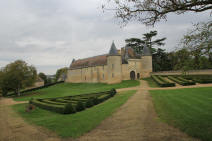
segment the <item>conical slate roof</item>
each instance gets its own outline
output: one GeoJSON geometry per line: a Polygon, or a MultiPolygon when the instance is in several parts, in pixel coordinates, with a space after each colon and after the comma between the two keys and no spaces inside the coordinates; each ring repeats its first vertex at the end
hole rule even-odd
{"type": "Polygon", "coordinates": [[[118,55],[118,52],[114,43],[115,42],[113,42],[110,49],[109,54],[110,55],[118,55]]]}
{"type": "Polygon", "coordinates": [[[144,45],[143,52],[143,56],[151,56],[151,52],[149,48],[149,47],[146,46],[148,45],[144,45]]]}

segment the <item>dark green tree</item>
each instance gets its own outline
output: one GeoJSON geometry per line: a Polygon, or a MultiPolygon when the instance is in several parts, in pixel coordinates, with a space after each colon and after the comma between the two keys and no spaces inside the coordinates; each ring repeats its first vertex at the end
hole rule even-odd
{"type": "Polygon", "coordinates": [[[6,95],[8,91],[13,91],[18,95],[20,95],[20,90],[23,88],[30,86],[32,86],[36,80],[37,74],[37,72],[35,68],[36,67],[30,66],[25,62],[21,60],[18,60],[14,62],[7,65],[2,69],[1,74],[1,79],[0,86],[4,94],[5,95],[6,95]]]}
{"type": "Polygon", "coordinates": [[[152,64],[153,62],[153,70],[154,72],[159,71],[165,71],[172,70],[171,60],[170,59],[167,52],[165,52],[165,49],[158,48],[157,50],[156,48],[156,52],[152,55],[153,60],[152,64]]]}
{"type": "Polygon", "coordinates": [[[161,46],[165,44],[163,41],[167,38],[164,38],[153,40],[153,37],[157,36],[157,31],[151,31],[148,33],[143,34],[143,35],[142,39],[137,38],[133,38],[127,39],[125,40],[127,48],[128,47],[129,47],[133,48],[136,53],[141,54],[142,54],[143,46],[146,44],[151,50],[151,51],[153,55],[156,51],[153,47],[157,45],[157,46],[161,46]]]}

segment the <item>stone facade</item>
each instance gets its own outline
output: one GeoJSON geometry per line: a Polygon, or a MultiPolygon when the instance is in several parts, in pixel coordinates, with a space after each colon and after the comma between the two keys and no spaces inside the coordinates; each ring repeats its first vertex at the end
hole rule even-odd
{"type": "Polygon", "coordinates": [[[100,83],[98,82],[111,84],[114,83],[119,83],[123,80],[138,79],[146,77],[149,77],[151,72],[152,72],[152,56],[148,48],[144,46],[143,54],[142,56],[138,55],[134,52],[132,48],[127,48],[127,47],[120,49],[122,50],[117,50],[114,43],[112,43],[111,48],[108,54],[101,55],[83,59],[75,60],[73,58],[73,60],[67,73],[66,82],[77,83],[84,83],[82,82],[91,83],[100,83]]]}

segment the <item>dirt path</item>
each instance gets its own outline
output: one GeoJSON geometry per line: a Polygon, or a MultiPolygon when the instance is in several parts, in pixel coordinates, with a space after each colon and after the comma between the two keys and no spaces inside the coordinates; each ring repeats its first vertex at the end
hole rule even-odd
{"type": "Polygon", "coordinates": [[[13,111],[9,105],[11,105],[21,103],[26,103],[24,102],[17,102],[12,100],[14,99],[2,98],[0,100],[0,141],[59,141],[60,139],[45,129],[39,127],[33,126],[27,123],[18,115],[13,111]]]}
{"type": "Polygon", "coordinates": [[[192,140],[192,141],[196,140],[190,137],[189,137],[184,133],[164,123],[159,121],[155,112],[152,101],[147,89],[149,89],[148,85],[147,85],[146,81],[141,80],[141,86],[138,90],[136,94],[135,94],[116,112],[112,116],[108,118],[104,121],[95,129],[90,132],[79,138],[80,141],[118,141],[187,141],[192,140]]]}

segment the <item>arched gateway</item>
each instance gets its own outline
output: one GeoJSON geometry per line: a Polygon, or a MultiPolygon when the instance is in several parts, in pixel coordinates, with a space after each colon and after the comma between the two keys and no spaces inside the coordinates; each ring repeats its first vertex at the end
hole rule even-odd
{"type": "Polygon", "coordinates": [[[135,80],[135,71],[131,71],[130,74],[130,78],[131,80],[135,80]]]}

